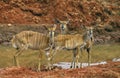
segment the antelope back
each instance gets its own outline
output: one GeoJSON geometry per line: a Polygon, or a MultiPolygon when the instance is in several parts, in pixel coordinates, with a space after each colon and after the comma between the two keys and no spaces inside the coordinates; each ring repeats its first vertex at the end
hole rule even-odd
{"type": "Polygon", "coordinates": [[[29,38],[28,41],[30,48],[37,49],[43,49],[50,46],[48,45],[49,43],[49,37],[48,37],[45,35],[41,33],[35,32],[34,31],[34,35],[29,38]]]}
{"type": "Polygon", "coordinates": [[[73,37],[67,40],[66,39],[65,46],[68,50],[69,49],[74,49],[79,46],[83,44],[83,42],[82,35],[76,34],[77,35],[72,35],[73,37]]]}
{"type": "Polygon", "coordinates": [[[58,46],[65,46],[65,41],[73,37],[72,35],[57,35],[55,38],[55,45],[58,46]]]}
{"type": "Polygon", "coordinates": [[[55,43],[57,48],[58,46],[64,48],[68,49],[72,49],[77,48],[75,47],[82,45],[80,44],[84,44],[83,43],[82,35],[77,34],[75,35],[59,35],[55,37],[55,43]]]}
{"type": "Polygon", "coordinates": [[[45,35],[41,33],[30,31],[23,31],[17,34],[12,38],[11,42],[13,46],[13,47],[22,49],[23,47],[27,49],[28,48],[34,49],[38,49],[42,48],[40,49],[47,47],[49,42],[49,37],[48,37],[45,35]]]}

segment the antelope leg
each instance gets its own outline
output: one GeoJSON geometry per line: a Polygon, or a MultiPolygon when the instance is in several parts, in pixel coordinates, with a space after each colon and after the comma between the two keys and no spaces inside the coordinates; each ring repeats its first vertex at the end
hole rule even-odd
{"type": "Polygon", "coordinates": [[[41,63],[42,55],[42,51],[40,51],[39,55],[39,59],[38,62],[39,60],[38,65],[38,71],[42,70],[41,69],[41,63]]]}
{"type": "Polygon", "coordinates": [[[20,67],[19,62],[17,58],[23,51],[24,50],[18,50],[14,56],[14,65],[19,67],[19,65],[20,67]]]}
{"type": "Polygon", "coordinates": [[[76,60],[77,58],[76,63],[77,63],[76,68],[78,68],[79,58],[79,48],[77,48],[76,60]]]}
{"type": "Polygon", "coordinates": [[[87,48],[88,56],[88,66],[90,66],[91,60],[91,55],[90,48],[87,48]]]}

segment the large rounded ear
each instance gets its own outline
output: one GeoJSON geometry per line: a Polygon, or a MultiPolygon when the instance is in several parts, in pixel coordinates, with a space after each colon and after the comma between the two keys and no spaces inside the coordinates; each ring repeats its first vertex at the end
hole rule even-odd
{"type": "Polygon", "coordinates": [[[46,30],[51,31],[55,31],[57,26],[58,25],[54,24],[49,26],[43,25],[43,26],[46,30]]]}
{"type": "Polygon", "coordinates": [[[46,24],[42,26],[48,31],[48,32],[52,30],[52,27],[51,27],[46,24]]]}
{"type": "Polygon", "coordinates": [[[85,25],[81,25],[81,26],[83,29],[87,29],[85,25]]]}
{"type": "Polygon", "coordinates": [[[42,26],[47,30],[48,30],[48,27],[45,25],[42,26]]]}
{"type": "Polygon", "coordinates": [[[59,19],[55,19],[55,22],[56,24],[61,22],[60,21],[59,19]]]}
{"type": "Polygon", "coordinates": [[[57,26],[58,25],[54,24],[52,30],[55,31],[57,26]]]}
{"type": "Polygon", "coordinates": [[[66,21],[67,25],[70,21],[70,19],[69,19],[66,21]]]}
{"type": "Polygon", "coordinates": [[[98,25],[94,26],[94,29],[104,29],[104,25],[100,24],[96,24],[98,25]]]}

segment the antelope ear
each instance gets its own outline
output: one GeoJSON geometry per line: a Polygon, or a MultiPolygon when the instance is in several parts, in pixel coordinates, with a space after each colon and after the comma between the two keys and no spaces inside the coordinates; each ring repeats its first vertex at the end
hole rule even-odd
{"type": "Polygon", "coordinates": [[[88,28],[84,25],[82,25],[82,28],[86,30],[88,28]]]}
{"type": "Polygon", "coordinates": [[[51,31],[52,29],[52,28],[45,25],[42,26],[48,31],[51,31]]]}
{"type": "Polygon", "coordinates": [[[70,21],[70,19],[69,19],[66,21],[67,25],[70,21]]]}
{"type": "Polygon", "coordinates": [[[94,25],[94,29],[104,29],[104,25],[100,24],[99,24],[95,26],[94,25]]]}
{"type": "Polygon", "coordinates": [[[58,25],[54,24],[52,30],[55,31],[57,26],[58,25]]]}
{"type": "Polygon", "coordinates": [[[55,23],[57,24],[61,22],[60,21],[59,19],[55,19],[55,23]]]}
{"type": "Polygon", "coordinates": [[[48,30],[48,27],[45,25],[42,26],[47,30],[48,30]]]}

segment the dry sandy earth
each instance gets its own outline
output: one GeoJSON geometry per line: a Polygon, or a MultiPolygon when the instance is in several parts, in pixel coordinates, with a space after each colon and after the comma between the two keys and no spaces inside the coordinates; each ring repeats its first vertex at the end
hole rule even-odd
{"type": "Polygon", "coordinates": [[[75,69],[61,69],[57,67],[53,70],[49,71],[44,71],[38,72],[34,71],[30,68],[18,67],[20,68],[16,67],[12,67],[4,68],[0,69],[0,78],[120,78],[120,62],[108,62],[107,64],[94,66],[82,68],[80,69],[81,68],[75,69]]]}

